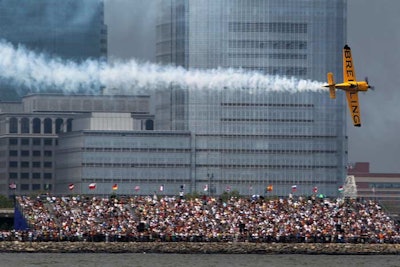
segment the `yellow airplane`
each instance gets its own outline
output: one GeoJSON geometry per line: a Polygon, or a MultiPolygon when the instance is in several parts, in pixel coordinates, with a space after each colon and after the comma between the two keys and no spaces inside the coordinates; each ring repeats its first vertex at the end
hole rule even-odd
{"type": "Polygon", "coordinates": [[[343,49],[343,72],[344,82],[335,84],[334,80],[333,73],[329,72],[327,75],[328,84],[323,87],[329,87],[330,94],[330,98],[335,99],[336,97],[336,89],[341,89],[345,91],[349,108],[352,118],[354,126],[359,127],[361,126],[361,121],[358,94],[359,91],[366,91],[369,89],[374,89],[374,87],[368,84],[368,80],[366,77],[365,81],[357,81],[352,58],[351,50],[349,46],[345,45],[343,49]]]}

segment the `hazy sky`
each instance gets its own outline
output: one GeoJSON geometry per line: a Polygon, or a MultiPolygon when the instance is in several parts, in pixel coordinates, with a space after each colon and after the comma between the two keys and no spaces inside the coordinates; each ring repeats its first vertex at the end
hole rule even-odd
{"type": "MultiPolygon", "coordinates": [[[[364,79],[367,75],[371,84],[375,86],[375,90],[359,94],[362,120],[362,127],[358,128],[353,127],[348,116],[349,162],[371,162],[371,172],[400,172],[400,15],[400,0],[348,0],[348,44],[352,48],[354,62],[358,79],[364,79]]],[[[155,28],[156,0],[106,0],[106,21],[109,33],[109,58],[134,58],[145,61],[153,61],[155,49],[155,28]]],[[[325,81],[325,77],[321,77],[321,81],[325,81]]]]}

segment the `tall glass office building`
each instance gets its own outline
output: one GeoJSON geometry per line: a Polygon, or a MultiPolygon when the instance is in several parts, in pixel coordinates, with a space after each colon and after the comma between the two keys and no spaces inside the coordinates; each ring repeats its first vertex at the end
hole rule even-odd
{"type": "MultiPolygon", "coordinates": [[[[11,43],[16,46],[22,45],[29,49],[38,52],[43,52],[48,55],[76,61],[85,60],[89,58],[107,58],[107,29],[104,23],[104,5],[103,0],[42,0],[38,1],[32,0],[2,0],[0,3],[0,40],[11,43]]],[[[0,80],[0,100],[4,101],[11,100],[16,100],[16,95],[11,94],[15,89],[20,90],[22,94],[26,92],[27,88],[16,87],[7,83],[6,81],[0,80]]]]}
{"type": "MultiPolygon", "coordinates": [[[[208,185],[211,193],[219,194],[226,190],[237,190],[243,194],[263,194],[266,187],[273,184],[273,195],[286,195],[292,191],[292,186],[296,184],[297,194],[311,194],[316,186],[319,193],[333,196],[337,194],[337,188],[344,182],[347,151],[345,98],[339,93],[337,100],[331,100],[327,92],[272,93],[250,88],[235,90],[228,88],[217,88],[207,91],[173,87],[158,93],[156,100],[156,121],[155,126],[157,130],[180,130],[191,131],[194,150],[192,176],[192,190],[200,191],[208,185]]],[[[324,81],[328,71],[336,72],[338,81],[342,73],[341,50],[346,41],[346,0],[201,0],[161,0],[157,27],[157,61],[166,64],[174,64],[190,69],[210,69],[220,67],[231,67],[258,71],[269,74],[324,81]]]]}

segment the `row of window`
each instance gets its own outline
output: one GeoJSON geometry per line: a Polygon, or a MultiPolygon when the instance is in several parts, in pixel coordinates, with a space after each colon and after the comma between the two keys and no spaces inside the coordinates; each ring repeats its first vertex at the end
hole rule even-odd
{"type": "Polygon", "coordinates": [[[265,54],[259,53],[229,53],[228,56],[230,58],[250,59],[256,59],[261,58],[266,59],[264,58],[273,59],[307,59],[307,55],[305,54],[294,54],[280,53],[268,54],[270,53],[265,54]]]}
{"type": "Polygon", "coordinates": [[[229,26],[229,32],[258,32],[281,33],[307,33],[307,23],[300,23],[278,22],[274,22],[270,23],[264,22],[230,22],[228,28],[229,26]]]}
{"type": "Polygon", "coordinates": [[[192,151],[189,149],[185,149],[165,148],[138,148],[122,147],[124,148],[118,147],[88,147],[84,148],[80,148],[84,151],[89,152],[109,152],[113,151],[120,152],[157,152],[180,153],[188,152],[192,151]]]}
{"type": "MultiPolygon", "coordinates": [[[[255,138],[259,138],[278,139],[284,139],[282,140],[293,139],[297,140],[306,139],[304,140],[313,139],[335,139],[338,137],[334,135],[293,135],[273,134],[269,135],[265,134],[252,134],[251,136],[255,138]]],[[[230,138],[247,137],[250,135],[240,134],[197,134],[196,136],[201,137],[230,138]]]]}
{"type": "Polygon", "coordinates": [[[122,168],[189,168],[191,164],[178,164],[158,163],[82,163],[83,168],[84,167],[101,167],[122,168]]]}
{"type": "MultiPolygon", "coordinates": [[[[18,125],[20,122],[20,129],[21,133],[36,133],[38,134],[42,133],[41,127],[42,123],[42,119],[38,118],[32,118],[32,128],[31,125],[30,119],[25,117],[20,119],[13,117],[9,118],[9,133],[18,133],[18,125]]],[[[64,124],[64,120],[60,118],[55,119],[55,132],[53,132],[53,119],[49,118],[45,118],[43,121],[43,133],[46,134],[60,133],[64,124]]],[[[72,119],[67,119],[67,131],[72,131],[72,119]]]]}
{"type": "MultiPolygon", "coordinates": [[[[339,167],[335,165],[281,165],[259,164],[219,164],[211,165],[199,164],[195,167],[202,167],[206,168],[210,167],[217,168],[226,168],[239,169],[243,168],[244,169],[248,168],[267,169],[335,169],[339,167]]],[[[91,163],[82,163],[82,167],[97,167],[120,168],[190,168],[190,164],[179,164],[157,163],[106,163],[95,162],[91,163]]]]}
{"type": "MultiPolygon", "coordinates": [[[[22,145],[30,145],[32,142],[32,145],[39,146],[43,145],[46,146],[52,146],[53,144],[53,139],[51,138],[43,138],[45,139],[37,138],[31,138],[33,139],[25,138],[10,138],[9,141],[9,145],[10,145],[14,146],[19,144],[22,145]]],[[[57,140],[56,139],[54,143],[57,144],[57,140]]]]}
{"type": "MultiPolygon", "coordinates": [[[[41,168],[41,162],[32,162],[32,163],[28,161],[20,161],[22,162],[14,161],[9,161],[9,167],[12,168],[18,168],[19,166],[22,168],[30,168],[31,164],[33,168],[41,168]]],[[[46,168],[52,168],[52,162],[43,162],[43,167],[46,168]]]]}
{"type": "Polygon", "coordinates": [[[9,175],[9,179],[31,179],[29,178],[36,179],[41,179],[42,177],[45,179],[52,179],[53,175],[52,173],[45,173],[35,172],[29,173],[31,172],[20,172],[22,173],[14,172],[10,172],[9,175]]]}
{"type": "Polygon", "coordinates": [[[286,41],[282,40],[272,41],[250,40],[233,40],[229,41],[229,48],[236,49],[249,49],[253,48],[258,49],[289,49],[287,50],[298,49],[303,50],[307,49],[307,42],[305,41],[286,41]]]}
{"type": "Polygon", "coordinates": [[[221,122],[273,122],[292,123],[313,123],[314,121],[315,120],[305,119],[251,119],[233,118],[220,118],[221,122]]]}
{"type": "MultiPolygon", "coordinates": [[[[34,151],[26,150],[20,150],[22,151],[14,150],[9,150],[9,156],[12,157],[16,157],[20,156],[18,155],[19,153],[21,157],[29,157],[32,151],[32,156],[36,157],[40,157],[42,155],[42,151],[40,150],[32,150],[34,151]]],[[[52,152],[51,150],[44,150],[43,153],[44,156],[47,157],[51,157],[53,153],[52,152]]]]}
{"type": "Polygon", "coordinates": [[[197,149],[196,152],[216,152],[233,154],[237,153],[238,154],[249,153],[256,154],[254,153],[265,154],[310,154],[321,153],[334,154],[338,152],[335,150],[308,150],[296,149],[298,150],[292,149],[244,149],[240,148],[236,149],[227,149],[223,148],[219,149],[215,148],[217,149],[197,149]]]}
{"type": "Polygon", "coordinates": [[[291,107],[310,107],[310,108],[314,107],[314,104],[297,104],[277,103],[247,103],[241,102],[243,103],[235,102],[223,102],[222,101],[221,106],[225,106],[244,107],[286,107],[284,108],[291,107]]]}
{"type": "Polygon", "coordinates": [[[339,167],[335,165],[277,165],[255,164],[206,164],[208,165],[203,164],[199,164],[195,166],[197,167],[212,168],[231,168],[235,169],[246,168],[270,169],[335,169],[339,167]]]}
{"type": "Polygon", "coordinates": [[[251,71],[256,71],[267,74],[273,75],[294,76],[303,76],[307,74],[307,68],[305,67],[283,67],[273,66],[269,67],[249,66],[241,66],[241,68],[246,70],[247,69],[251,71]]]}
{"type": "Polygon", "coordinates": [[[369,188],[400,188],[400,183],[369,183],[369,188]]]}

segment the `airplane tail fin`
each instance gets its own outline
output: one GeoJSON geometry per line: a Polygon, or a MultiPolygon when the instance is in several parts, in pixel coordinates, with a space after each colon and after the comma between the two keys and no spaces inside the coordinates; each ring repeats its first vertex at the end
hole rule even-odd
{"type": "Polygon", "coordinates": [[[330,93],[330,98],[335,99],[336,97],[336,91],[334,79],[332,71],[331,73],[330,71],[327,75],[328,84],[330,93]]]}

